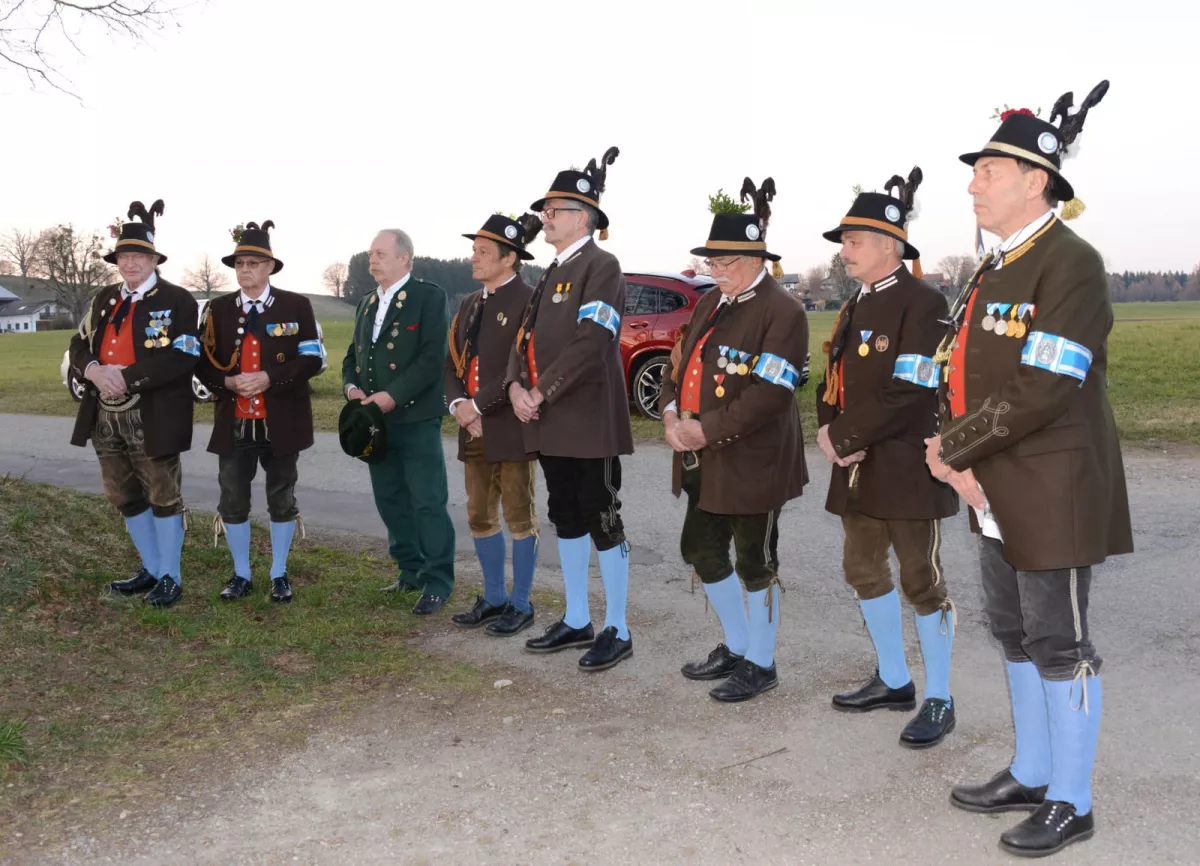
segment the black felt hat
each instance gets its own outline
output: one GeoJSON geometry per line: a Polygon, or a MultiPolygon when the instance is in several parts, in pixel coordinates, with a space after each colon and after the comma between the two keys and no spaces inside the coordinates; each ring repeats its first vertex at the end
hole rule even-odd
{"type": "Polygon", "coordinates": [[[531,242],[541,230],[542,224],[541,220],[536,214],[526,214],[518,219],[513,219],[501,214],[492,214],[477,232],[463,235],[463,237],[473,240],[480,237],[492,240],[515,251],[520,260],[528,261],[534,258],[533,254],[526,251],[527,244],[531,242]]]}
{"type": "Polygon", "coordinates": [[[274,226],[273,221],[267,220],[260,225],[255,222],[247,222],[244,228],[239,227],[231,230],[231,234],[236,245],[233,253],[221,259],[222,263],[231,268],[235,266],[236,258],[240,255],[252,255],[265,257],[273,260],[275,264],[272,270],[272,275],[282,271],[284,264],[272,253],[269,232],[274,226]]]}
{"type": "Polygon", "coordinates": [[[591,159],[583,172],[573,169],[559,172],[547,193],[531,205],[531,210],[539,213],[543,210],[548,199],[572,199],[586,203],[595,209],[599,214],[598,225],[601,240],[607,239],[608,216],[599,208],[600,197],[606,186],[607,167],[613,164],[619,153],[618,148],[614,146],[607,149],[597,165],[596,159],[591,159]]]}
{"type": "Polygon", "coordinates": [[[919,251],[909,241],[907,227],[909,223],[917,214],[915,194],[924,177],[920,167],[914,167],[910,173],[907,181],[895,174],[885,185],[885,193],[871,192],[860,193],[855,199],[847,213],[836,228],[822,234],[825,239],[839,244],[845,231],[869,231],[889,236],[903,243],[902,259],[919,260],[919,251]],[[898,192],[893,194],[892,190],[897,188],[898,192]]]}
{"type": "Polygon", "coordinates": [[[338,428],[340,444],[346,454],[369,464],[377,464],[385,458],[387,450],[386,424],[382,410],[375,403],[365,404],[360,400],[355,399],[347,402],[340,413],[338,428]]]}
{"type": "Polygon", "coordinates": [[[1073,104],[1073,93],[1069,92],[1060,97],[1053,106],[1049,121],[1043,120],[1027,109],[1009,109],[1001,115],[1001,126],[981,150],[960,156],[961,161],[973,166],[977,160],[986,156],[1008,157],[1023,160],[1047,171],[1051,178],[1051,192],[1059,201],[1068,202],[1075,198],[1073,187],[1061,173],[1063,161],[1074,155],[1070,149],[1083,127],[1088,111],[1100,102],[1108,90],[1109,82],[1104,79],[1089,93],[1075,114],[1068,114],[1073,104]],[[1060,120],[1059,127],[1053,124],[1060,120]]]}
{"type": "MultiPolygon", "coordinates": [[[[103,256],[103,260],[110,264],[116,264],[118,252],[134,252],[158,255],[159,265],[167,261],[167,257],[155,249],[154,218],[164,213],[164,202],[160,199],[155,201],[148,211],[141,201],[131,202],[127,215],[130,221],[136,217],[140,222],[128,222],[121,224],[113,250],[103,256]]],[[[116,229],[116,225],[110,226],[110,230],[116,229]]]]}
{"type": "Polygon", "coordinates": [[[757,189],[751,178],[745,177],[739,198],[744,203],[750,199],[753,203],[750,213],[718,212],[714,215],[708,239],[704,245],[690,250],[693,255],[709,257],[716,256],[739,255],[760,257],[775,262],[782,257],[768,251],[765,237],[771,214],[770,203],[775,197],[776,191],[773,179],[768,176],[757,189]]]}

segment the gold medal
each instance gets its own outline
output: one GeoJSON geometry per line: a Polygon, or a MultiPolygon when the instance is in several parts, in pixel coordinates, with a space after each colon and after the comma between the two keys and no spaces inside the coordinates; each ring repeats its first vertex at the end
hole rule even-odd
{"type": "Polygon", "coordinates": [[[869,347],[865,342],[859,345],[858,353],[860,356],[865,357],[869,354],[869,347]]]}
{"type": "Polygon", "coordinates": [[[719,398],[723,398],[726,392],[724,386],[718,385],[715,390],[715,395],[719,398]]]}
{"type": "Polygon", "coordinates": [[[996,322],[995,317],[989,314],[983,318],[981,322],[982,327],[986,330],[992,331],[996,322]]]}
{"type": "Polygon", "coordinates": [[[1010,319],[1007,323],[1006,330],[1006,336],[1011,337],[1015,337],[1017,324],[1015,321],[1010,319]]]}
{"type": "Polygon", "coordinates": [[[736,367],[738,375],[747,375],[749,371],[748,367],[745,363],[741,363],[736,367]]]}
{"type": "Polygon", "coordinates": [[[155,340],[151,339],[147,339],[144,343],[144,346],[149,349],[155,347],[155,340]]]}
{"type": "Polygon", "coordinates": [[[158,343],[160,347],[166,347],[170,344],[170,340],[166,337],[161,337],[158,343]]]}
{"type": "Polygon", "coordinates": [[[1025,337],[1027,330],[1026,325],[1022,322],[1019,321],[1015,323],[1015,330],[1013,336],[1019,339],[1025,337]]]}
{"type": "Polygon", "coordinates": [[[407,294],[406,290],[400,290],[398,294],[399,301],[407,300],[407,294]]]}

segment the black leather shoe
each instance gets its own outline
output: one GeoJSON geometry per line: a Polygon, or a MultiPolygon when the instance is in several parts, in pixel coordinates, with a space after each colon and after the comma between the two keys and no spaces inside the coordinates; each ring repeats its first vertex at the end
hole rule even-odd
{"type": "Polygon", "coordinates": [[[775,688],[778,684],[777,670],[774,664],[769,668],[764,668],[742,657],[737,661],[731,674],[725,682],[709,691],[710,696],[717,700],[725,702],[733,702],[749,700],[757,695],[775,688]]]}
{"type": "Polygon", "coordinates": [[[955,710],[952,701],[931,698],[924,701],[919,712],[904,728],[900,737],[900,744],[908,748],[919,749],[928,748],[937,745],[954,729],[956,723],[955,710]]]}
{"type": "Polygon", "coordinates": [[[441,610],[447,600],[436,595],[424,592],[412,610],[412,614],[416,616],[429,616],[435,614],[441,610]]]}
{"type": "Polygon", "coordinates": [[[165,608],[169,607],[176,603],[182,597],[182,590],[179,584],[172,578],[168,576],[163,576],[144,598],[144,601],[154,607],[165,608]]]}
{"type": "Polygon", "coordinates": [[[1046,801],[1025,820],[1001,835],[1000,847],[1011,854],[1024,857],[1040,857],[1052,854],[1075,842],[1085,841],[1094,835],[1094,812],[1081,816],[1077,815],[1073,805],[1063,801],[1046,801]]]}
{"type": "Polygon", "coordinates": [[[846,712],[865,712],[877,709],[886,709],[898,711],[911,711],[916,706],[914,685],[911,681],[906,685],[893,689],[887,686],[876,672],[872,679],[855,691],[835,695],[832,700],[832,704],[835,709],[846,712]]]}
{"type": "Polygon", "coordinates": [[[529,612],[523,612],[510,605],[506,606],[505,611],[486,626],[485,631],[489,635],[505,637],[512,636],[517,634],[533,624],[535,617],[533,606],[531,604],[529,612]]]}
{"type": "Polygon", "coordinates": [[[619,639],[616,627],[610,627],[604,629],[596,639],[591,648],[581,657],[578,663],[579,668],[586,672],[596,672],[606,670],[615,666],[632,655],[632,636],[626,639],[619,639]]]}
{"type": "Polygon", "coordinates": [[[724,643],[720,643],[708,656],[705,661],[684,663],[680,671],[686,678],[694,680],[712,680],[725,678],[732,674],[736,664],[744,657],[732,653],[724,643]]]}
{"type": "Polygon", "coordinates": [[[144,568],[142,568],[129,579],[111,582],[109,587],[112,591],[122,595],[132,595],[143,594],[154,588],[159,581],[144,568]]]}
{"type": "Polygon", "coordinates": [[[251,580],[235,575],[227,582],[226,587],[221,591],[220,596],[221,600],[230,601],[240,599],[249,594],[251,590],[251,580]]]}
{"type": "Polygon", "coordinates": [[[482,595],[477,595],[476,600],[471,610],[466,612],[453,615],[450,620],[460,627],[472,629],[480,627],[501,616],[507,610],[508,604],[493,605],[485,601],[482,595]]]}
{"type": "Polygon", "coordinates": [[[958,785],[953,787],[950,796],[951,804],[963,810],[980,813],[991,813],[1013,811],[1033,811],[1044,802],[1047,786],[1027,787],[1015,779],[1008,767],[997,774],[987,782],[980,785],[958,785]]]}
{"type": "Polygon", "coordinates": [[[525,649],[530,652],[539,653],[551,653],[570,648],[591,646],[594,642],[595,638],[593,627],[590,622],[584,627],[577,629],[568,626],[561,620],[548,627],[542,637],[526,640],[525,649]]]}
{"type": "Polygon", "coordinates": [[[271,591],[269,595],[270,600],[275,603],[290,603],[293,598],[293,593],[287,575],[285,574],[278,578],[273,578],[271,591]]]}
{"type": "Polygon", "coordinates": [[[410,583],[401,576],[396,581],[378,590],[380,593],[403,593],[420,591],[420,587],[414,585],[410,583]]]}

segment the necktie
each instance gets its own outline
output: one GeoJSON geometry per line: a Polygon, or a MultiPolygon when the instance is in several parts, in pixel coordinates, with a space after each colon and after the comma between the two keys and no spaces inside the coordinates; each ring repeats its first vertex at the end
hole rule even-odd
{"type": "Polygon", "coordinates": [[[474,315],[468,324],[465,349],[467,356],[468,365],[478,354],[478,341],[486,302],[489,297],[487,293],[483,293],[474,310],[474,315]]]}
{"type": "Polygon", "coordinates": [[[251,307],[247,316],[246,329],[247,334],[253,334],[257,337],[257,332],[259,312],[259,306],[262,301],[254,300],[251,303],[251,307]]]}
{"type": "Polygon", "coordinates": [[[110,321],[114,329],[114,333],[119,334],[121,325],[127,316],[132,306],[132,294],[128,295],[123,294],[122,299],[116,308],[110,321]]]}

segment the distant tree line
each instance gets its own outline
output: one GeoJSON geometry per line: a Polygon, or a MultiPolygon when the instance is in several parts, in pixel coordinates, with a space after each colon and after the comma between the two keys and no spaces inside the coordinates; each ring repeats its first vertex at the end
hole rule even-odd
{"type": "MultiPolygon", "coordinates": [[[[457,310],[462,298],[480,288],[480,284],[472,276],[471,262],[464,258],[447,260],[418,256],[413,259],[413,277],[439,285],[447,294],[450,312],[457,310]]],[[[365,295],[376,290],[377,284],[369,271],[368,253],[364,251],[350,257],[346,276],[342,286],[341,298],[349,304],[356,304],[365,295]]],[[[521,271],[522,278],[532,285],[541,275],[543,268],[526,264],[521,271]]]]}
{"type": "Polygon", "coordinates": [[[1134,272],[1110,273],[1108,278],[1110,293],[1113,302],[1148,302],[1193,301],[1200,300],[1200,264],[1190,274],[1183,272],[1134,272]]]}

